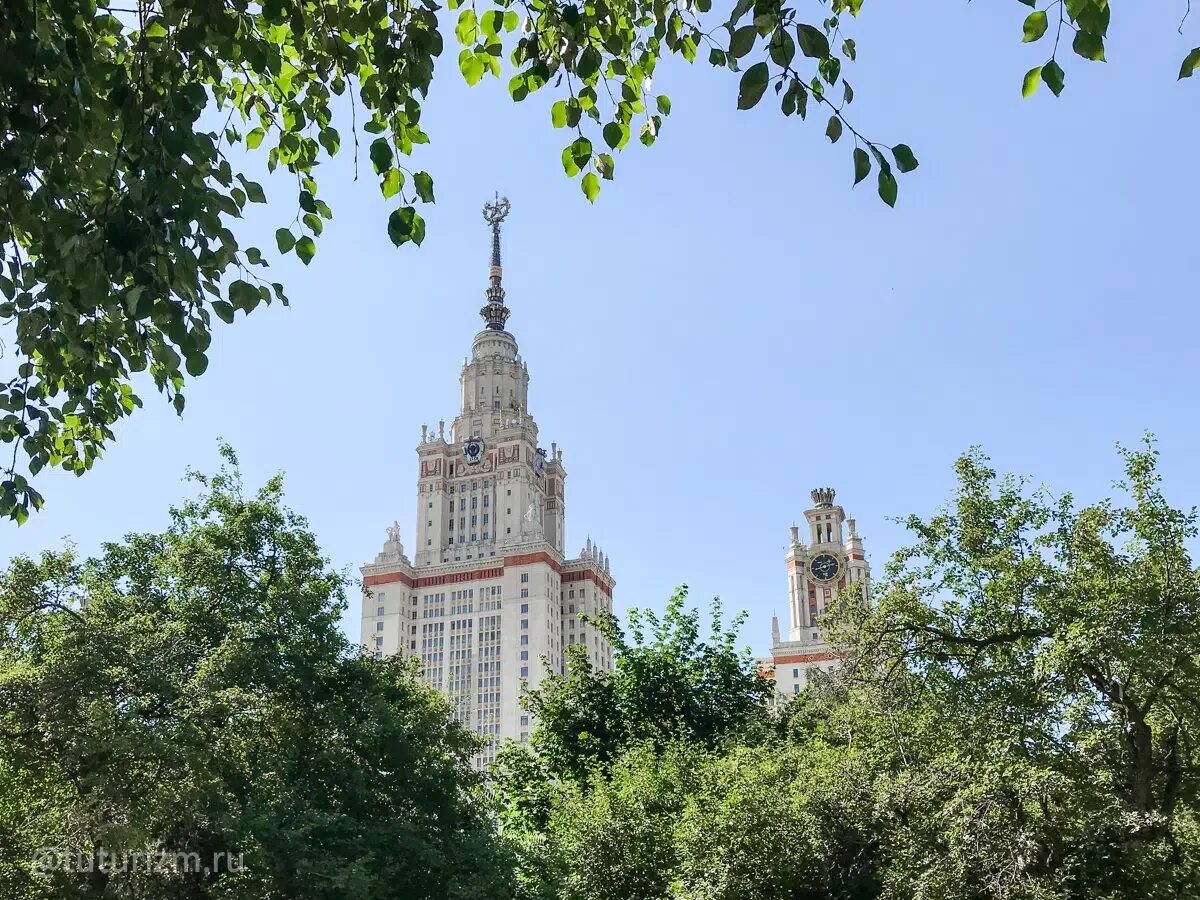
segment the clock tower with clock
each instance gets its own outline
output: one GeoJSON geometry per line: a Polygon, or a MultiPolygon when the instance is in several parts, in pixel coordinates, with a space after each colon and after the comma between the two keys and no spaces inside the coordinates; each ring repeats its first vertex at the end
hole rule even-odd
{"type": "Polygon", "coordinates": [[[562,449],[539,447],[539,429],[528,407],[529,373],[507,321],[500,252],[500,227],[509,212],[508,200],[498,197],[484,206],[484,217],[491,228],[491,260],[485,304],[480,311],[485,326],[474,338],[459,375],[460,410],[447,431],[443,420],[435,432],[423,425],[418,446],[415,546],[411,562],[399,540],[399,525],[389,529],[383,552],[361,569],[365,588],[361,629],[363,647],[376,656],[397,654],[419,658],[424,681],[447,695],[457,719],[489,741],[476,763],[489,764],[503,738],[525,740],[535,727],[530,713],[521,706],[522,693],[547,675],[565,673],[567,647],[582,644],[595,669],[612,668],[611,646],[594,624],[599,614],[611,612],[613,583],[607,556],[590,539],[576,557],[567,556],[565,544],[565,471],[562,449]]]}
{"type": "Polygon", "coordinates": [[[850,586],[868,582],[870,573],[855,520],[847,517],[843,507],[834,504],[835,492],[832,488],[819,488],[810,492],[814,506],[804,512],[808,527],[806,540],[802,539],[799,525],[791,526],[791,540],[786,559],[788,573],[789,629],[785,640],[781,634],[778,617],[772,620],[772,657],[762,661],[768,669],[773,667],[778,693],[784,697],[799,693],[814,669],[831,670],[838,665],[839,655],[826,643],[821,626],[821,616],[839,593],[850,586]]]}

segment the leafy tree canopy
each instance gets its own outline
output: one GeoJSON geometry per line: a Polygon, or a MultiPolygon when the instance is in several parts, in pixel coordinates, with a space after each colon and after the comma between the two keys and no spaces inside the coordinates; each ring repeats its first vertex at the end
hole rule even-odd
{"type": "MultiPolygon", "coordinates": [[[[824,623],[845,644],[846,666],[790,703],[774,732],[738,730],[716,744],[674,731],[669,742],[626,743],[605,767],[592,767],[584,778],[549,780],[539,794],[512,795],[504,827],[519,852],[520,890],[528,897],[760,900],[1078,900],[1200,898],[1200,666],[1200,578],[1188,552],[1197,535],[1197,512],[1171,506],[1162,493],[1154,446],[1123,451],[1126,499],[1077,508],[1072,499],[996,474],[977,450],[957,461],[958,487],[952,502],[934,517],[907,519],[915,543],[894,556],[870,597],[845,595],[824,623]]],[[[556,756],[527,753],[519,757],[528,772],[552,773],[556,756]]]]}
{"type": "Polygon", "coordinates": [[[760,674],[751,652],[737,649],[737,635],[746,617],[739,613],[726,628],[718,599],[710,607],[711,631],[709,639],[702,638],[699,610],[686,608],[687,588],[684,584],[674,591],[661,617],[650,610],[631,610],[628,614],[628,637],[610,616],[599,624],[613,647],[614,669],[612,673],[593,670],[582,647],[570,648],[567,676],[549,676],[526,699],[526,706],[537,721],[531,744],[557,777],[583,779],[595,768],[604,768],[624,750],[644,742],[660,748],[679,741],[714,748],[732,735],[747,735],[769,727],[767,706],[774,684],[760,674]]]}
{"type": "Polygon", "coordinates": [[[348,644],[336,625],[344,609],[344,577],[328,569],[304,520],[282,506],[278,476],[255,495],[243,495],[235,470],[198,477],[203,493],[172,512],[172,524],[164,533],[132,535],[85,562],[68,552],[47,553],[38,561],[18,557],[0,577],[0,880],[6,900],[131,897],[173,900],[299,898],[506,897],[509,872],[480,803],[480,785],[469,764],[477,739],[449,720],[447,705],[399,661],[370,659],[348,644]],[[161,850],[177,861],[192,853],[202,866],[227,853],[209,874],[187,863],[152,866],[145,862],[161,850]],[[62,848],[73,855],[58,857],[48,872],[34,871],[36,848],[62,848]]]}
{"type": "MultiPolygon", "coordinates": [[[[15,323],[10,370],[0,382],[0,443],[12,444],[12,456],[0,463],[0,515],[22,521],[43,502],[31,479],[48,464],[84,474],[113,435],[113,424],[142,405],[133,378],[143,371],[182,413],[186,378],[204,374],[216,319],[229,323],[268,302],[287,302],[284,286],[265,275],[271,252],[294,253],[307,265],[332,209],[319,192],[315,167],[346,145],[364,149],[383,196],[395,204],[385,227],[394,244],[421,244],[426,229],[419,205],[434,201],[433,178],[402,163],[428,136],[421,126],[422,105],[447,42],[456,45],[457,70],[472,85],[485,77],[505,77],[514,102],[545,90],[552,125],[569,133],[561,164],[591,201],[615,169],[614,155],[633,140],[652,145],[671,110],[671,100],[651,86],[661,56],[701,59],[735,74],[737,107],[754,108],[771,88],[784,116],[820,118],[827,139],[851,144],[854,184],[875,173],[877,192],[888,205],[897,202],[897,176],[919,165],[909,146],[869,140],[848,118],[854,91],[845,75],[859,53],[852,28],[863,0],[824,0],[824,11],[771,0],[742,0],[716,10],[710,0],[499,1],[482,5],[450,0],[443,15],[436,0],[154,0],[5,0],[0,9],[0,320],[15,323]],[[245,176],[243,150],[264,155],[268,170],[284,169],[294,178],[295,216],[275,233],[276,248],[245,247],[236,232],[245,205],[266,202],[264,186],[245,176]]],[[[1085,60],[1103,60],[1111,0],[1020,0],[1030,7],[1022,32],[1025,40],[1053,42],[1048,61],[1024,76],[1026,95],[1043,83],[1057,95],[1064,87],[1066,46],[1085,60]]],[[[1183,61],[1180,77],[1190,77],[1200,61],[1200,47],[1183,61]]]]}

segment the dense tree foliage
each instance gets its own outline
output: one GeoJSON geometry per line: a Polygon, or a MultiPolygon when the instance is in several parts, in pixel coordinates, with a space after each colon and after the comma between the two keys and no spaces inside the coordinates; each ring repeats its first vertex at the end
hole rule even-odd
{"type": "MultiPolygon", "coordinates": [[[[853,24],[863,0],[825,0],[823,9],[801,9],[778,0],[738,0],[729,8],[714,9],[711,0],[498,1],[482,5],[449,0],[446,14],[435,0],[60,0],[5,0],[0,10],[0,322],[15,323],[0,387],[0,440],[14,451],[0,466],[0,515],[22,521],[43,502],[31,479],[47,465],[83,474],[110,440],[115,423],[142,405],[133,380],[143,371],[182,413],[186,378],[204,374],[215,323],[286,297],[283,285],[265,276],[271,249],[243,245],[236,232],[245,204],[266,202],[264,186],[245,175],[248,152],[264,154],[268,170],[286,169],[294,195],[275,235],[276,250],[310,263],[331,208],[318,191],[317,165],[347,145],[364,152],[383,196],[395,204],[385,227],[395,244],[421,243],[426,228],[418,206],[434,201],[433,179],[400,162],[431,139],[421,127],[422,104],[452,29],[460,74],[470,83],[503,76],[515,102],[545,90],[552,125],[569,133],[561,164],[590,200],[615,172],[614,155],[634,139],[651,146],[672,106],[652,85],[662,55],[704,60],[735,73],[737,107],[754,108],[772,87],[784,116],[820,118],[827,139],[850,144],[855,185],[874,172],[879,196],[890,205],[897,201],[897,176],[919,164],[910,147],[868,139],[848,118],[854,91],[846,76],[858,53],[853,24]]],[[[1103,60],[1111,0],[1021,0],[1035,8],[1024,21],[1023,39],[1053,41],[1049,60],[1025,75],[1026,95],[1043,82],[1057,95],[1063,88],[1065,47],[1087,60],[1103,60]]],[[[1190,76],[1200,61],[1200,47],[1185,58],[1179,77],[1190,76]]]]}
{"type": "Polygon", "coordinates": [[[280,480],[274,478],[258,494],[244,497],[235,472],[201,478],[202,495],[175,510],[167,532],[130,536],[84,562],[69,552],[47,553],[38,561],[18,557],[0,577],[0,890],[5,900],[121,897],[159,900],[219,898],[485,898],[506,896],[508,875],[470,763],[477,739],[449,720],[447,705],[400,662],[367,658],[347,643],[337,627],[343,608],[344,577],[330,571],[304,521],[281,505],[280,480]],[[39,858],[38,848],[60,848],[39,858]]]}
{"type": "MultiPolygon", "coordinates": [[[[911,900],[1062,900],[1200,897],[1200,769],[1196,753],[1200,708],[1200,578],[1187,550],[1198,534],[1196,512],[1173,508],[1161,494],[1154,447],[1124,452],[1126,503],[1107,501],[1076,510],[1073,501],[995,474],[978,451],[958,460],[959,485],[952,504],[932,518],[908,520],[915,544],[895,556],[871,597],[845,595],[827,620],[847,652],[846,667],[793,700],[770,728],[730,729],[715,743],[672,729],[667,740],[632,740],[602,767],[586,743],[550,742],[550,753],[510,751],[500,780],[505,829],[520,852],[521,890],[528,897],[813,900],[824,898],[911,900]],[[508,775],[520,771],[520,790],[508,790],[508,775]],[[561,762],[563,753],[578,753],[575,766],[561,762]]],[[[575,704],[541,704],[547,732],[581,731],[575,704]]],[[[688,669],[686,655],[668,668],[688,669]]]]}

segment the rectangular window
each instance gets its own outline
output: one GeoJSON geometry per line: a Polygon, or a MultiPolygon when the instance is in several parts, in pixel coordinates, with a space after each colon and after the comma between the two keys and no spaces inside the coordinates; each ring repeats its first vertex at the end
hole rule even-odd
{"type": "Polygon", "coordinates": [[[520,644],[524,646],[529,644],[529,634],[523,634],[520,638],[520,644]]]}
{"type": "MultiPolygon", "coordinates": [[[[520,619],[520,625],[521,629],[526,630],[529,626],[529,619],[520,619]]],[[[378,623],[381,625],[383,623],[378,623]]]]}
{"type": "Polygon", "coordinates": [[[529,573],[521,573],[521,577],[520,579],[521,583],[529,583],[529,573]]]}
{"type": "Polygon", "coordinates": [[[485,508],[489,507],[490,496],[486,494],[483,498],[483,505],[485,508]]]}
{"type": "MultiPolygon", "coordinates": [[[[529,609],[529,603],[522,603],[520,609],[521,613],[528,613],[529,609]]],[[[382,613],[382,609],[380,612],[382,613]]]]}
{"type": "Polygon", "coordinates": [[[520,594],[521,598],[525,598],[529,596],[528,589],[529,588],[522,588],[520,594]]]}
{"type": "Polygon", "coordinates": [[[385,614],[385,607],[381,606],[377,608],[377,615],[381,616],[385,614]]]}
{"type": "Polygon", "coordinates": [[[529,650],[522,650],[520,653],[520,659],[523,661],[527,661],[529,658],[529,650]]]}
{"type": "Polygon", "coordinates": [[[384,627],[384,623],[380,622],[376,622],[376,630],[378,631],[382,631],[384,627]]]}
{"type": "Polygon", "coordinates": [[[522,666],[520,670],[520,677],[527,678],[529,674],[529,670],[527,666],[522,666]]]}

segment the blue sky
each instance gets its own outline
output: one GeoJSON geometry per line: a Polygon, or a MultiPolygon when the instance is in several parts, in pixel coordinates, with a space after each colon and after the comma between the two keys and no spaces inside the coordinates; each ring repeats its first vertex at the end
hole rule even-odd
{"type": "MultiPolygon", "coordinates": [[[[479,326],[489,241],[479,208],[498,188],[513,201],[504,246],[510,325],[530,368],[530,402],[544,438],[566,452],[568,545],[573,552],[590,534],[611,556],[618,606],[661,606],[675,584],[686,581],[701,606],[714,594],[750,615],[746,642],[765,651],[772,611],[786,612],[785,545],[815,486],[832,485],[858,524],[876,571],[905,538],[888,516],[931,512],[950,495],[953,458],[973,444],[982,445],[1000,470],[1022,472],[1088,501],[1108,494],[1120,468],[1113,444],[1157,432],[1169,496],[1190,505],[1200,489],[1196,357],[1197,84],[1174,81],[1181,58],[1197,41],[1197,27],[1175,33],[1184,6],[1133,17],[1133,3],[1116,4],[1106,65],[1068,60],[1066,92],[1020,100],[1021,77],[1047,50],[1021,45],[1021,4],[868,3],[855,29],[860,61],[846,70],[856,92],[852,118],[868,136],[911,144],[922,166],[901,180],[899,204],[889,211],[865,184],[853,191],[849,145],[823,139],[824,120],[786,121],[767,97],[753,112],[736,111],[736,77],[701,64],[661,66],[654,89],[671,94],[674,109],[654,149],[633,144],[617,157],[616,176],[591,207],[559,167],[564,134],[550,128],[548,95],[512,105],[495,79],[467,89],[447,52],[423,118],[432,141],[412,163],[433,173],[437,194],[424,247],[395,250],[385,235],[386,212],[364,154],[356,184],[349,155],[323,168],[322,194],[336,213],[307,270],[290,256],[272,268],[288,285],[293,306],[264,308],[216,334],[208,374],[191,386],[182,420],[147,387],[145,410],[119,427],[118,442],[84,479],[53,473],[40,479],[48,507],[22,528],[0,527],[0,559],[74,541],[84,553],[129,531],[162,528],[168,504],[185,496],[184,468],[216,466],[218,435],[234,444],[251,485],[284,470],[290,504],[307,516],[335,566],[353,571],[376,553],[393,518],[411,545],[419,425],[454,418],[459,367],[479,326]]],[[[245,223],[245,241],[273,251],[272,231],[292,218],[292,189],[282,177],[267,182],[269,205],[245,223]]],[[[357,596],[346,620],[357,635],[357,596]]]]}

